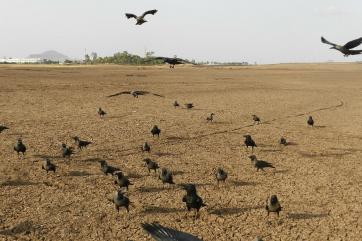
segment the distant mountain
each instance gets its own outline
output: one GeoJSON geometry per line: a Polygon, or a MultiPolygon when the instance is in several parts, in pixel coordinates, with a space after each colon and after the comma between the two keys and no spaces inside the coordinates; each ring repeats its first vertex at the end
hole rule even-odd
{"type": "Polygon", "coordinates": [[[56,51],[52,50],[48,51],[46,51],[40,54],[32,54],[27,57],[30,58],[39,58],[48,60],[55,61],[63,62],[68,59],[68,60],[71,59],[67,56],[56,51]]]}

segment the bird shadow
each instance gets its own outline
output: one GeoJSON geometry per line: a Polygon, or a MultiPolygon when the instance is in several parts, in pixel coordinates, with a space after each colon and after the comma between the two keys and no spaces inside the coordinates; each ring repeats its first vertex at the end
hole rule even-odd
{"type": "Polygon", "coordinates": [[[313,153],[301,152],[300,150],[299,154],[303,157],[311,158],[320,157],[334,157],[339,158],[344,156],[353,154],[353,152],[347,151],[346,151],[343,153],[313,153]]]}
{"type": "Polygon", "coordinates": [[[239,187],[242,186],[255,186],[259,184],[256,182],[247,182],[236,180],[231,180],[233,181],[229,181],[234,185],[239,187]]]}
{"type": "Polygon", "coordinates": [[[184,211],[184,209],[178,208],[170,208],[162,207],[152,206],[148,206],[144,208],[143,213],[154,214],[159,213],[163,214],[170,213],[180,212],[184,211]]]}
{"type": "Polygon", "coordinates": [[[165,190],[165,188],[163,187],[140,187],[139,190],[140,192],[144,193],[159,192],[165,190]]]}
{"type": "Polygon", "coordinates": [[[285,146],[297,146],[298,144],[294,142],[287,142],[285,146]]]}
{"type": "Polygon", "coordinates": [[[35,228],[33,222],[31,221],[26,220],[18,224],[12,228],[3,230],[0,231],[1,236],[2,235],[11,236],[23,233],[28,234],[30,234],[35,228]]]}
{"type": "Polygon", "coordinates": [[[262,149],[259,151],[264,152],[279,152],[283,150],[279,149],[262,149]]]}
{"type": "MultiPolygon", "coordinates": [[[[100,160],[105,160],[101,158],[85,158],[87,159],[78,160],[81,162],[88,162],[92,163],[102,161],[100,160]]],[[[106,158],[108,159],[106,160],[112,160],[110,159],[106,158]]]]}
{"type": "Polygon", "coordinates": [[[314,125],[313,128],[322,128],[320,129],[325,128],[328,126],[322,125],[314,125]]]}
{"type": "Polygon", "coordinates": [[[135,173],[129,173],[128,176],[129,178],[136,179],[142,178],[146,175],[142,175],[135,173]]]}
{"type": "Polygon", "coordinates": [[[220,208],[212,210],[210,213],[213,214],[220,216],[232,215],[242,213],[256,209],[260,209],[262,207],[260,206],[255,206],[251,207],[246,207],[242,208],[238,207],[232,207],[220,208]]]}
{"type": "Polygon", "coordinates": [[[318,218],[324,218],[328,216],[328,214],[324,213],[325,214],[321,213],[317,214],[309,213],[288,213],[288,216],[286,216],[290,219],[297,220],[302,220],[318,218]]]}
{"type": "Polygon", "coordinates": [[[36,183],[24,180],[18,179],[14,180],[7,180],[1,183],[0,186],[11,186],[15,187],[20,186],[24,186],[39,185],[39,183],[36,183]]]}
{"type": "Polygon", "coordinates": [[[154,153],[154,154],[159,157],[168,156],[177,156],[177,154],[170,153],[164,152],[158,152],[154,153]]]}
{"type": "Polygon", "coordinates": [[[278,174],[282,174],[287,173],[290,171],[288,170],[275,170],[274,173],[278,174]]]}
{"type": "Polygon", "coordinates": [[[93,174],[89,173],[85,171],[70,171],[68,174],[68,176],[77,177],[90,176],[95,174],[93,174]]]}
{"type": "Polygon", "coordinates": [[[173,136],[170,136],[166,137],[167,140],[176,141],[186,140],[190,138],[187,137],[173,136]]]}

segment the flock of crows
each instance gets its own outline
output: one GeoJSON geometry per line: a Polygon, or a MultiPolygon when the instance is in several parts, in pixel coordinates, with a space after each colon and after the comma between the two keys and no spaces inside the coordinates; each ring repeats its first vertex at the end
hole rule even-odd
{"type": "MultiPolygon", "coordinates": [[[[121,208],[125,208],[129,212],[130,201],[123,189],[128,191],[128,187],[132,184],[119,168],[110,165],[104,160],[100,160],[100,170],[106,175],[111,174],[114,178],[114,182],[119,188],[114,194],[113,199],[109,200],[114,203],[117,212],[121,208]]],[[[170,240],[177,241],[199,241],[202,240],[193,235],[163,226],[157,223],[145,223],[141,225],[155,240],[164,241],[170,240]]],[[[185,204],[187,211],[196,210],[195,218],[197,218],[199,210],[206,205],[201,197],[198,195],[196,185],[191,183],[178,185],[186,192],[181,201],[185,204]]],[[[154,171],[163,184],[174,185],[172,172],[166,168],[160,168],[156,161],[146,157],[143,161],[149,172],[154,171]]],[[[357,39],[349,42],[343,46],[332,43],[322,37],[321,41],[326,44],[331,45],[331,49],[336,49],[346,56],[351,55],[361,54],[362,50],[352,50],[362,43],[362,38],[357,39]]],[[[282,207],[276,195],[271,195],[266,201],[265,207],[267,214],[271,213],[275,213],[279,216],[280,211],[281,213],[282,207]]],[[[276,168],[270,163],[259,159],[253,154],[248,157],[257,171],[267,168],[276,168]]],[[[146,22],[145,17],[150,14],[153,15],[157,13],[157,9],[144,12],[140,17],[129,13],[125,14],[127,18],[134,18],[136,21],[136,25],[141,25],[146,22]]],[[[128,94],[136,98],[140,95],[150,94],[161,97],[164,96],[145,91],[123,91],[106,97],[114,97],[119,95],[128,94]]],[[[63,143],[60,150],[63,158],[68,161],[75,152],[74,148],[63,143]]],[[[169,63],[172,69],[177,64],[190,63],[182,59],[176,58],[156,57],[155,59],[163,60],[165,63],[169,63]]],[[[50,161],[49,159],[45,158],[42,164],[42,168],[47,172],[56,172],[57,166],[50,161]]],[[[218,168],[215,173],[215,178],[217,182],[225,182],[228,176],[227,172],[221,168],[218,168]]],[[[14,148],[20,158],[20,154],[25,155],[27,148],[19,137],[14,148]]],[[[244,135],[244,143],[247,148],[251,147],[252,154],[257,145],[251,135],[244,135]]],[[[81,151],[93,142],[82,140],[78,137],[74,137],[74,142],[77,148],[81,151]]],[[[160,136],[161,130],[156,124],[150,131],[153,136],[160,136]]],[[[141,147],[142,152],[150,152],[152,147],[146,142],[141,147]]],[[[251,115],[255,125],[261,123],[261,119],[255,115],[251,115]]],[[[98,107],[97,113],[102,119],[107,113],[98,107]]],[[[282,145],[288,145],[287,140],[282,136],[278,143],[282,145]]],[[[205,118],[207,122],[212,122],[214,118],[214,112],[205,118]]],[[[310,126],[314,126],[314,121],[311,115],[306,122],[310,126]]],[[[186,103],[185,106],[188,110],[195,106],[191,103],[186,103]]],[[[4,126],[0,126],[0,133],[10,128],[4,126]]],[[[176,108],[181,105],[176,101],[172,104],[176,108]]],[[[254,240],[261,241],[259,237],[254,240]]]]}

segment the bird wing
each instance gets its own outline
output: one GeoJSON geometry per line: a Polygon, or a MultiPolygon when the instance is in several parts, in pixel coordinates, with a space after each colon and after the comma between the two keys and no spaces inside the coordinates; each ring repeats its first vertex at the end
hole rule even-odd
{"type": "Polygon", "coordinates": [[[334,46],[334,47],[338,45],[333,43],[332,43],[327,40],[323,37],[321,37],[321,41],[322,43],[334,46]]]}
{"type": "Polygon", "coordinates": [[[150,224],[146,223],[142,225],[143,229],[149,234],[150,234],[152,238],[158,241],[202,241],[202,240],[191,234],[180,231],[170,228],[165,227],[155,223],[150,224]]]}
{"type": "Polygon", "coordinates": [[[260,160],[259,160],[256,162],[257,166],[262,167],[269,167],[274,168],[274,166],[270,163],[266,161],[260,160]]]}
{"type": "Polygon", "coordinates": [[[122,91],[124,92],[120,92],[107,96],[109,99],[109,97],[113,97],[124,94],[131,94],[131,92],[129,91],[122,91]]]}
{"type": "Polygon", "coordinates": [[[362,38],[358,38],[358,39],[353,40],[345,44],[344,47],[347,49],[352,49],[358,46],[362,43],[362,38]]]}
{"type": "Polygon", "coordinates": [[[128,19],[133,18],[137,19],[137,16],[133,14],[129,13],[126,13],[125,15],[128,19]]]}
{"type": "Polygon", "coordinates": [[[349,50],[349,54],[352,55],[362,54],[362,50],[349,50]]]}
{"type": "Polygon", "coordinates": [[[155,10],[150,10],[143,13],[142,17],[143,19],[146,15],[150,14],[155,15],[153,14],[157,13],[158,10],[154,9],[155,10]]]}

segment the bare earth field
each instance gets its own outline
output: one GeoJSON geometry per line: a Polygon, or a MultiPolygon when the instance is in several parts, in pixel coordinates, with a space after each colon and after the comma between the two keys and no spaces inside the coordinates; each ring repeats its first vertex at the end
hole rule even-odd
{"type": "Polygon", "coordinates": [[[306,240],[310,241],[331,240],[362,240],[362,64],[300,64],[247,67],[177,67],[171,71],[167,66],[155,67],[97,66],[93,67],[0,66],[0,124],[10,127],[0,135],[0,240],[151,240],[139,226],[144,222],[155,222],[194,234],[205,240],[253,240],[257,235],[267,240],[306,240]],[[164,187],[154,174],[149,175],[141,160],[147,157],[154,159],[163,167],[172,169],[175,183],[196,183],[199,194],[208,206],[201,209],[199,218],[194,220],[193,213],[187,213],[182,198],[185,192],[176,186],[164,187]],[[118,213],[109,199],[117,189],[112,177],[103,175],[98,162],[101,158],[120,168],[134,184],[127,194],[133,203],[128,214],[124,208],[118,213]],[[258,145],[254,152],[258,158],[274,163],[276,169],[256,172],[248,158],[251,153],[243,145],[244,134],[250,134],[258,145]],[[68,165],[60,155],[60,143],[74,144],[71,137],[76,136],[94,142],[88,149],[77,151],[68,165]],[[265,201],[272,193],[277,195],[283,208],[279,219],[274,213],[267,217],[265,201]],[[148,95],[137,98],[127,95],[110,98],[105,96],[124,90],[149,90],[166,98],[148,95]],[[43,156],[49,156],[58,167],[57,173],[47,173],[40,168],[43,156]],[[24,159],[18,159],[13,147],[18,137],[22,138],[28,150],[24,159]],[[213,171],[221,166],[230,174],[226,183],[217,186],[213,171]],[[195,105],[195,109],[173,108],[174,99],[183,104],[191,101],[195,105]],[[150,130],[156,123],[162,130],[160,138],[152,137],[150,130]],[[147,140],[151,145],[151,154],[142,153],[139,148],[147,140]],[[96,109],[101,106],[108,114],[103,120],[97,117],[96,109]],[[259,115],[263,124],[253,126],[251,114],[259,115]],[[284,147],[277,143],[282,135],[293,144],[284,147]],[[314,117],[316,127],[307,127],[306,120],[310,114],[314,117]],[[215,112],[215,123],[206,123],[206,118],[210,112],[215,112]]]}

